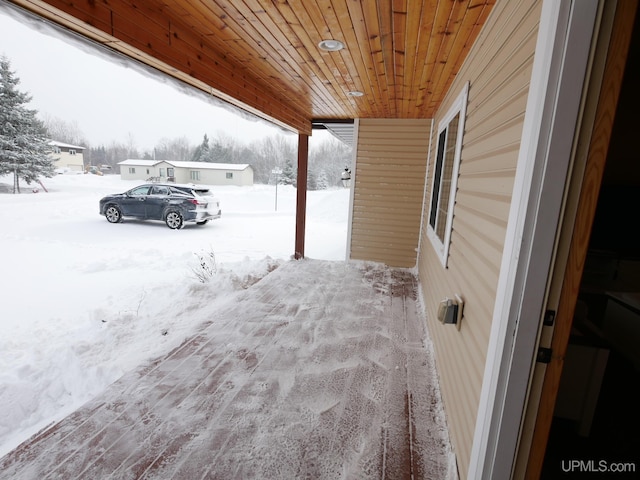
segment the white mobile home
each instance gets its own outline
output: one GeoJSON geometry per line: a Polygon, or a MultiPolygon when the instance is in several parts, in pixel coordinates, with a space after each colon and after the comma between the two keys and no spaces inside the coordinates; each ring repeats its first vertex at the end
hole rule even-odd
{"type": "Polygon", "coordinates": [[[213,185],[229,185],[246,186],[253,185],[253,168],[247,164],[212,163],[204,162],[192,162],[157,160],[128,159],[118,163],[122,179],[131,180],[135,179],[147,181],[173,181],[179,183],[189,183],[213,185]]]}

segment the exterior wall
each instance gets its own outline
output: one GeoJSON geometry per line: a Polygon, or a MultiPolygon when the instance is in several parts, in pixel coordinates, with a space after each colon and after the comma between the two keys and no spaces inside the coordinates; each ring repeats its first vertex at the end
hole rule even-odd
{"type": "Polygon", "coordinates": [[[197,164],[190,166],[179,165],[191,162],[177,162],[174,164],[164,161],[141,160],[131,161],[120,162],[120,172],[122,180],[135,180],[148,181],[148,179],[153,177],[163,182],[167,182],[168,169],[173,168],[174,172],[174,179],[176,183],[190,183],[208,185],[236,185],[240,186],[253,185],[253,169],[249,166],[243,169],[237,168],[221,169],[223,168],[200,168],[207,167],[207,163],[197,164]],[[191,175],[192,170],[199,172],[199,180],[193,179],[191,175]],[[232,178],[226,178],[230,172],[232,178]],[[136,170],[133,172],[129,171],[132,169],[136,170]]]}
{"type": "MultiPolygon", "coordinates": [[[[446,269],[427,236],[431,191],[427,191],[421,237],[418,268],[429,328],[434,345],[443,399],[461,478],[467,477],[488,345],[500,266],[508,218],[541,9],[541,0],[523,0],[518,2],[498,1],[434,120],[435,126],[447,112],[466,82],[470,82],[467,110],[448,263],[446,269]],[[454,326],[440,324],[437,319],[437,309],[441,299],[459,294],[464,300],[464,315],[459,332],[454,326]]],[[[431,189],[437,134],[434,128],[426,185],[431,189]]]]}
{"type": "Polygon", "coordinates": [[[353,178],[354,184],[350,253],[350,259],[375,261],[398,267],[415,267],[419,235],[420,220],[431,120],[360,119],[356,152],[356,165],[353,178]]]}
{"type": "Polygon", "coordinates": [[[175,167],[176,183],[193,183],[209,185],[227,185],[248,186],[253,185],[253,168],[248,167],[243,170],[238,170],[232,169],[226,170],[198,168],[191,168],[175,167]],[[199,171],[199,180],[194,180],[191,176],[192,171],[199,171]],[[231,174],[233,178],[227,178],[227,174],[231,174]]]}
{"type": "Polygon", "coordinates": [[[84,172],[84,160],[82,151],[78,151],[74,154],[70,154],[68,150],[62,150],[58,153],[51,154],[54,159],[54,165],[56,169],[67,169],[73,171],[84,172]]]}
{"type": "MultiPolygon", "coordinates": [[[[173,167],[171,165],[165,162],[147,161],[141,161],[136,164],[132,164],[120,163],[120,175],[123,180],[135,180],[146,181],[152,177],[159,177],[160,173],[160,167],[165,169],[173,167]],[[136,170],[131,173],[131,169],[136,170]]],[[[166,177],[161,180],[166,181],[166,177]]]]}

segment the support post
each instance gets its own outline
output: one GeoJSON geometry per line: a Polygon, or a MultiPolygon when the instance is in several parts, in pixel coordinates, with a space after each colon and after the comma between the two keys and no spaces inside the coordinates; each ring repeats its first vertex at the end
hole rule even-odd
{"type": "Polygon", "coordinates": [[[305,134],[299,134],[298,139],[298,157],[297,180],[296,226],[295,251],[294,259],[299,259],[304,258],[305,224],[306,218],[307,175],[308,169],[308,154],[309,136],[305,134]]]}

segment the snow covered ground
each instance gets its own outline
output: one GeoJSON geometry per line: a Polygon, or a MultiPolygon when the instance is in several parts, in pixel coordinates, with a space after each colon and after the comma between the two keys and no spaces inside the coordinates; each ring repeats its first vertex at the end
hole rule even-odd
{"type": "MultiPolygon", "coordinates": [[[[222,204],[223,217],[204,226],[188,225],[180,231],[169,230],[162,222],[127,221],[113,225],[98,214],[98,200],[106,194],[124,191],[140,183],[121,181],[119,176],[62,175],[43,181],[48,193],[24,188],[20,196],[0,192],[0,241],[2,281],[0,291],[0,457],[46,425],[67,415],[140,363],[175,348],[202,323],[200,315],[182,315],[187,310],[227,298],[289,259],[294,250],[295,220],[295,188],[279,185],[276,211],[274,186],[258,185],[251,187],[213,187],[222,204]],[[216,274],[211,278],[205,297],[193,269],[198,272],[198,256],[214,254],[216,274]]],[[[308,192],[306,256],[313,259],[340,260],[345,259],[349,192],[345,188],[308,192]]],[[[0,177],[0,191],[11,187],[11,177],[0,177]]]]}

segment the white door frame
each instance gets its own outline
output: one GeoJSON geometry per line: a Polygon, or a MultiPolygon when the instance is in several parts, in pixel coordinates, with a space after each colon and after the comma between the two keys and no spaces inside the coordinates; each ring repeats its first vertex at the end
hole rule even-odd
{"type": "Polygon", "coordinates": [[[575,134],[580,115],[583,86],[590,60],[591,46],[599,10],[599,0],[544,0],[542,8],[534,62],[500,273],[475,431],[470,460],[469,479],[506,479],[512,476],[541,327],[549,279],[555,253],[557,230],[561,220],[567,178],[570,167],[575,134]]]}

